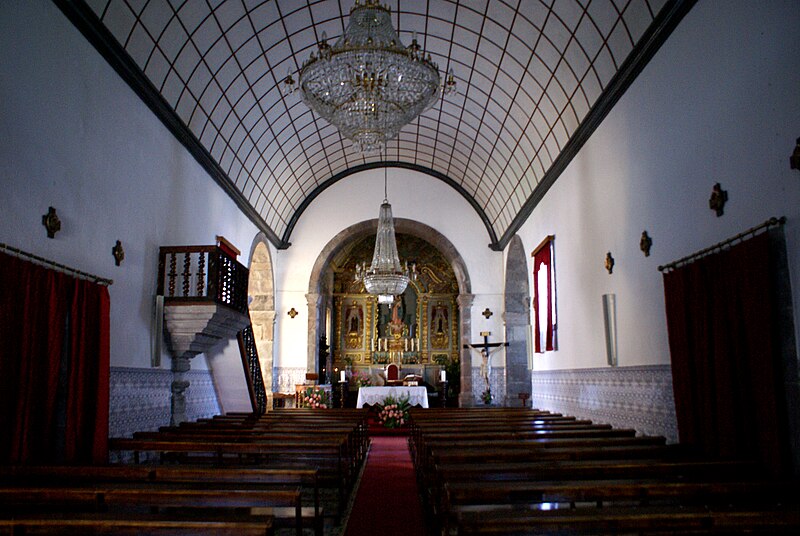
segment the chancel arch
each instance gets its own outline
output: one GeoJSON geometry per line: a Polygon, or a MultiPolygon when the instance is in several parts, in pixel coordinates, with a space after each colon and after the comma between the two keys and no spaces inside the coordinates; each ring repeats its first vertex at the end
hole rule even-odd
{"type": "MultiPolygon", "coordinates": [[[[471,363],[470,357],[463,348],[471,333],[471,283],[465,262],[451,242],[435,229],[416,221],[395,217],[395,228],[401,260],[413,261],[412,248],[427,247],[432,257],[438,257],[451,282],[434,282],[430,270],[411,284],[398,309],[381,313],[374,308],[369,311],[367,301],[355,299],[355,305],[343,301],[339,326],[347,332],[351,324],[356,328],[351,346],[359,346],[358,335],[360,328],[362,355],[369,353],[369,362],[377,352],[377,361],[390,360],[389,351],[406,352],[405,345],[413,345],[418,359],[428,359],[427,363],[433,363],[434,353],[441,361],[445,355],[462,363],[471,363]],[[390,349],[389,341],[374,344],[364,339],[365,329],[370,329],[369,334],[381,335],[377,340],[384,339],[393,314],[405,323],[408,336],[403,338],[403,350],[390,349]],[[432,319],[442,325],[448,342],[430,340],[427,331],[432,319]],[[404,251],[404,240],[409,240],[409,251],[404,251]],[[378,344],[386,344],[386,350],[377,351],[378,344]],[[430,292],[443,290],[449,283],[448,292],[430,292]],[[426,326],[426,333],[420,333],[422,324],[426,326]],[[441,308],[437,310],[437,306],[445,307],[446,314],[441,308]],[[414,316],[409,309],[409,303],[414,311],[414,316]],[[431,301],[433,295],[440,299],[431,301]]],[[[321,336],[330,341],[336,334],[336,321],[330,328],[333,333],[326,333],[325,318],[332,304],[336,318],[336,302],[333,298],[337,283],[334,270],[347,266],[347,259],[370,263],[378,220],[369,220],[354,225],[342,231],[325,246],[317,258],[311,275],[307,297],[309,310],[308,343],[308,371],[317,371],[321,336]]],[[[460,378],[461,390],[460,401],[471,400],[471,369],[461,366],[460,378]]],[[[342,333],[346,345],[348,333],[342,333]]],[[[408,350],[407,358],[411,359],[412,350],[408,350]]]]}
{"type": "Polygon", "coordinates": [[[273,387],[273,361],[275,310],[275,296],[272,258],[267,243],[267,237],[260,232],[256,237],[251,248],[248,288],[249,300],[249,311],[264,384],[268,399],[266,407],[271,407],[273,387]]]}
{"type": "Polygon", "coordinates": [[[506,350],[506,384],[505,405],[511,406],[519,403],[519,394],[524,393],[530,395],[531,385],[531,379],[528,367],[528,354],[527,335],[530,323],[530,289],[526,256],[520,236],[516,235],[510,241],[506,258],[506,267],[504,301],[505,339],[508,343],[506,350]]]}

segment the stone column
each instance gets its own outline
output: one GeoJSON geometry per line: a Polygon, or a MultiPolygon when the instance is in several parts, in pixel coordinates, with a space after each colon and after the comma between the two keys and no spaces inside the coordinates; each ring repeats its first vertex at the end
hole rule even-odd
{"type": "Polygon", "coordinates": [[[316,370],[316,363],[319,349],[318,348],[320,328],[320,320],[319,315],[322,297],[319,293],[308,293],[306,296],[308,307],[307,364],[307,372],[316,370]]]}
{"type": "Polygon", "coordinates": [[[185,374],[190,368],[190,362],[188,358],[172,358],[172,364],[173,380],[171,386],[171,416],[170,425],[174,426],[187,421],[185,392],[191,383],[185,379],[185,374]]]}
{"type": "Polygon", "coordinates": [[[267,398],[267,408],[269,411],[272,407],[273,385],[273,376],[274,358],[273,354],[274,342],[274,329],[276,314],[274,310],[260,311],[255,311],[251,309],[250,315],[253,326],[254,337],[259,358],[259,363],[263,382],[267,398]]]}
{"type": "Polygon", "coordinates": [[[457,301],[459,308],[459,315],[461,323],[459,348],[461,365],[461,385],[459,397],[459,407],[472,407],[474,404],[474,398],[472,384],[472,357],[470,348],[464,348],[465,345],[470,343],[471,331],[471,309],[474,299],[474,294],[461,294],[457,297],[457,301]]]}

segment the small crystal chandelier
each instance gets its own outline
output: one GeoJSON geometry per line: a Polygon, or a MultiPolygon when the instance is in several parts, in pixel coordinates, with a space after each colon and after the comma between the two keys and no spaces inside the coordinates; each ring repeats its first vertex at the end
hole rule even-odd
{"type": "Polygon", "coordinates": [[[378,304],[391,304],[394,300],[394,296],[402,294],[405,290],[411,278],[416,279],[416,268],[413,263],[410,272],[407,262],[401,265],[397,249],[391,206],[388,201],[387,190],[386,166],[384,169],[384,199],[380,208],[378,226],[373,258],[368,270],[364,263],[356,264],[355,280],[363,282],[368,293],[378,296],[378,304]]]}
{"type": "MultiPolygon", "coordinates": [[[[411,122],[432,105],[440,94],[455,92],[455,81],[451,70],[443,85],[437,67],[428,53],[427,59],[414,35],[411,45],[404,47],[396,31],[392,26],[389,7],[381,5],[378,0],[356,0],[345,32],[333,46],[329,45],[324,31],[320,42],[318,55],[312,53],[299,72],[298,81],[303,99],[310,108],[339,129],[342,135],[351,140],[360,152],[369,153],[383,148],[387,141],[395,137],[403,126],[411,122]]],[[[294,90],[295,81],[290,72],[284,81],[284,89],[290,92],[294,90]]]]}

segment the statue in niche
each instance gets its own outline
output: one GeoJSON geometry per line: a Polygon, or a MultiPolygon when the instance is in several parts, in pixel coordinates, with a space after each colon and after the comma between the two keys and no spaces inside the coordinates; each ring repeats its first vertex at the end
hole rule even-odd
{"type": "Polygon", "coordinates": [[[448,325],[448,320],[449,312],[447,306],[440,302],[433,306],[431,326],[431,342],[433,347],[439,349],[444,349],[449,346],[448,325]]]}
{"type": "Polygon", "coordinates": [[[416,337],[416,315],[417,299],[415,291],[410,284],[402,295],[396,297],[394,302],[389,306],[381,304],[379,307],[377,331],[380,337],[392,338],[397,329],[391,326],[403,326],[402,337],[416,337]]]}
{"type": "Polygon", "coordinates": [[[363,314],[362,306],[355,301],[347,308],[345,317],[346,333],[346,344],[348,349],[354,349],[361,348],[362,342],[363,314]]]}
{"type": "Polygon", "coordinates": [[[402,298],[398,296],[392,306],[391,320],[386,328],[386,336],[391,339],[398,339],[403,336],[407,335],[407,326],[402,317],[402,298]]]}
{"type": "Polygon", "coordinates": [[[348,333],[357,333],[361,331],[362,312],[360,307],[354,301],[347,311],[347,315],[348,333]]]}
{"type": "Polygon", "coordinates": [[[392,309],[392,323],[397,324],[401,322],[400,318],[401,316],[402,298],[397,298],[394,303],[392,309]]]}

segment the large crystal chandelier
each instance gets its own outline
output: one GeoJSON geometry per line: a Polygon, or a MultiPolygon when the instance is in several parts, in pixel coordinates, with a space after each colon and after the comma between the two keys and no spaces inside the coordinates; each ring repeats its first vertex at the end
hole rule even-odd
{"type": "Polygon", "coordinates": [[[402,294],[408,285],[410,278],[416,278],[416,270],[413,264],[410,272],[407,262],[401,265],[397,249],[392,212],[386,193],[386,169],[384,166],[384,176],[385,196],[380,208],[376,241],[372,261],[368,269],[363,264],[356,264],[355,281],[362,281],[368,293],[378,296],[378,302],[382,304],[391,304],[394,300],[394,296],[402,294]]]}
{"type": "MultiPolygon", "coordinates": [[[[377,151],[397,135],[402,127],[412,121],[433,104],[440,93],[440,77],[437,65],[432,62],[430,55],[426,58],[415,37],[409,47],[404,47],[391,22],[389,6],[380,5],[377,0],[355,1],[345,33],[333,46],[329,45],[323,32],[317,55],[312,53],[299,72],[299,86],[304,100],[309,107],[332,124],[362,152],[377,151]]],[[[443,90],[449,93],[455,89],[455,82],[450,72],[443,90]]],[[[285,81],[287,87],[293,87],[293,80],[290,74],[285,81]]]]}

